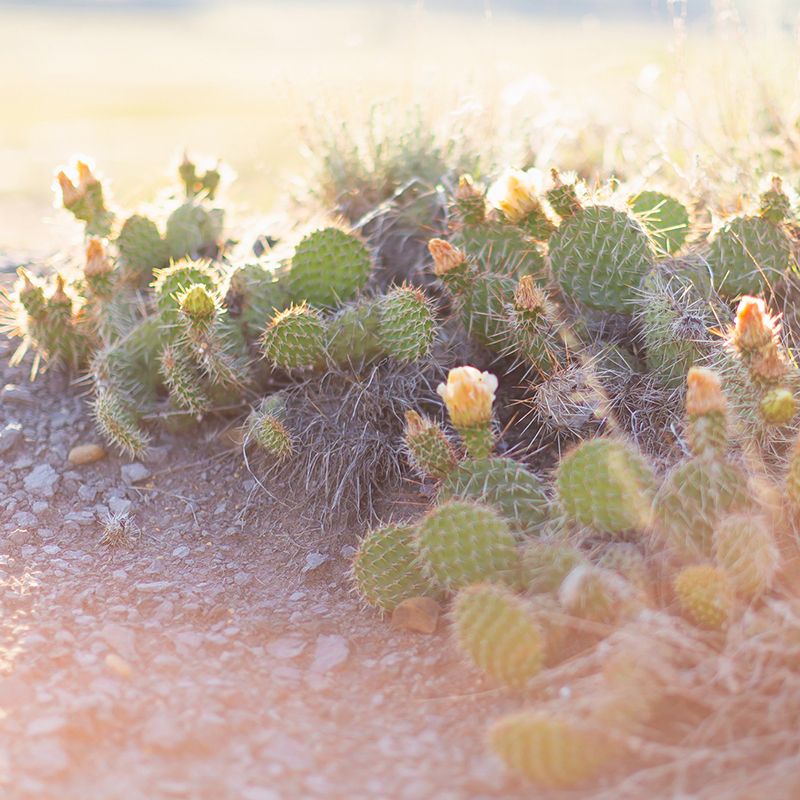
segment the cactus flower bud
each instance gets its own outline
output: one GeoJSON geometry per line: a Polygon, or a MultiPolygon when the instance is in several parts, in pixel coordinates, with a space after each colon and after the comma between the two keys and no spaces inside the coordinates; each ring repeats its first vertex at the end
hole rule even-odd
{"type": "Polygon", "coordinates": [[[686,399],[686,407],[687,415],[693,419],[717,413],[725,414],[727,410],[727,402],[721,390],[718,374],[711,370],[699,367],[693,367],[688,371],[687,378],[688,389],[686,399]]]}
{"type": "Polygon", "coordinates": [[[517,224],[521,222],[532,212],[540,209],[541,205],[537,192],[537,184],[541,183],[541,176],[538,170],[523,171],[514,169],[509,169],[504,172],[488,191],[487,197],[491,204],[500,209],[511,224],[517,224]]]}
{"type": "Polygon", "coordinates": [[[760,350],[774,341],[776,337],[778,329],[776,318],[772,318],[767,310],[764,299],[748,296],[743,296],[738,306],[734,328],[729,339],[734,347],[741,353],[751,353],[760,350]]]}
{"type": "Polygon", "coordinates": [[[62,193],[62,202],[64,207],[68,209],[81,200],[83,193],[76,188],[63,170],[57,174],[57,180],[62,193]]]}
{"type": "Polygon", "coordinates": [[[434,238],[429,241],[428,248],[434,260],[434,273],[439,277],[443,276],[464,263],[466,259],[466,254],[462,251],[454,247],[445,240],[434,238]]]}
{"type": "Polygon", "coordinates": [[[458,428],[469,428],[490,422],[492,418],[492,406],[498,384],[497,377],[487,372],[482,373],[470,365],[450,370],[446,384],[439,384],[436,391],[445,401],[453,425],[458,428]]]}
{"type": "Polygon", "coordinates": [[[197,319],[206,319],[212,317],[216,312],[216,305],[212,296],[203,284],[194,284],[183,294],[180,300],[181,310],[190,317],[197,319]]]}
{"type": "Polygon", "coordinates": [[[112,271],[113,267],[107,259],[102,241],[96,238],[91,238],[88,243],[86,250],[86,264],[84,268],[84,276],[91,277],[106,275],[112,271]]]}
{"type": "Polygon", "coordinates": [[[759,405],[760,412],[762,417],[768,424],[777,425],[783,425],[788,423],[794,415],[796,404],[795,398],[792,392],[786,388],[778,387],[767,392],[762,398],[759,405]]]}
{"type": "Polygon", "coordinates": [[[76,167],[78,172],[79,186],[79,190],[81,194],[85,194],[88,189],[99,184],[99,180],[94,176],[89,166],[85,162],[78,160],[76,163],[76,167]]]}
{"type": "Polygon", "coordinates": [[[514,296],[514,304],[521,310],[535,312],[539,312],[547,310],[548,302],[548,297],[545,291],[535,284],[532,276],[528,275],[523,275],[520,279],[519,285],[514,296]]]}

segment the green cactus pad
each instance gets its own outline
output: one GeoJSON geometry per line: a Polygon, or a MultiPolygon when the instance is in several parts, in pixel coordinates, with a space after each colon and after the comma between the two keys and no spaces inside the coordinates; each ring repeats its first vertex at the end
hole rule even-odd
{"type": "Polygon", "coordinates": [[[517,286],[517,281],[509,277],[493,273],[477,274],[465,291],[458,295],[460,318],[467,333],[483,346],[495,350],[501,349],[508,335],[506,327],[506,307],[512,302],[517,286]]]}
{"type": "Polygon", "coordinates": [[[507,768],[544,787],[565,788],[579,784],[594,776],[611,757],[612,751],[608,740],[597,730],[576,719],[543,711],[527,710],[502,717],[493,724],[488,733],[489,748],[503,761],[507,768]]]}
{"type": "Polygon", "coordinates": [[[174,210],[167,220],[165,239],[170,259],[176,261],[188,256],[193,259],[204,257],[215,257],[223,229],[223,213],[221,209],[210,209],[201,203],[189,201],[174,210]]]}
{"type": "Polygon", "coordinates": [[[512,586],[518,585],[521,577],[520,557],[513,534],[505,520],[492,508],[475,502],[453,501],[431,509],[420,522],[416,531],[416,542],[426,574],[430,574],[451,591],[476,582],[487,581],[493,582],[500,581],[512,586]]]}
{"type": "Polygon", "coordinates": [[[683,204],[675,198],[660,191],[646,190],[628,198],[628,204],[632,212],[637,215],[649,232],[657,249],[665,254],[673,254],[682,247],[689,233],[689,212],[683,204]]]}
{"type": "Polygon", "coordinates": [[[774,537],[765,517],[749,514],[735,514],[722,519],[713,530],[713,549],[716,562],[726,572],[737,595],[749,600],[761,594],[770,587],[779,564],[779,556],[774,537]]]}
{"type": "Polygon", "coordinates": [[[358,591],[369,604],[390,612],[403,600],[417,596],[426,596],[437,600],[442,598],[443,590],[435,580],[425,575],[420,567],[418,554],[413,545],[413,528],[405,525],[387,525],[372,530],[362,539],[353,561],[351,575],[358,591]]]}
{"type": "Polygon", "coordinates": [[[194,414],[207,410],[211,405],[210,400],[202,385],[196,366],[186,353],[185,349],[174,344],[168,344],[162,352],[160,362],[160,371],[170,392],[170,397],[177,407],[194,414]]]}
{"type": "Polygon", "coordinates": [[[349,300],[366,284],[372,270],[372,260],[369,250],[359,237],[335,227],[328,227],[314,232],[304,238],[298,245],[292,258],[291,269],[288,277],[291,294],[295,302],[305,301],[320,308],[331,308],[349,300]]]}
{"type": "Polygon", "coordinates": [[[553,540],[532,539],[525,544],[522,555],[523,580],[528,594],[549,594],[557,591],[569,573],[585,559],[579,551],[569,543],[553,540]]]}
{"type": "Polygon", "coordinates": [[[405,363],[411,363],[421,360],[429,354],[436,331],[436,325],[429,300],[421,290],[410,286],[392,288],[380,301],[380,315],[378,329],[381,344],[389,356],[405,363]]]}
{"type": "Polygon", "coordinates": [[[653,513],[656,529],[666,542],[675,547],[680,555],[685,557],[710,556],[714,529],[720,517],[749,509],[753,502],[747,486],[747,476],[739,467],[720,458],[711,456],[690,458],[678,464],[668,473],[653,502],[653,513]]]}
{"type": "Polygon", "coordinates": [[[437,499],[440,504],[452,499],[463,500],[474,500],[491,505],[506,519],[511,528],[518,531],[535,532],[547,521],[549,508],[547,499],[538,478],[521,464],[509,458],[494,457],[468,459],[462,462],[445,477],[438,489],[437,499]]]}
{"type": "Polygon", "coordinates": [[[198,261],[182,260],[169,267],[156,271],[154,275],[155,279],[152,285],[156,294],[156,302],[159,311],[170,316],[170,320],[175,320],[180,309],[180,295],[194,285],[202,286],[210,292],[214,292],[217,288],[219,277],[208,261],[198,261]]]}
{"type": "Polygon", "coordinates": [[[725,572],[711,565],[695,565],[686,568],[677,576],[674,587],[676,595],[685,614],[698,626],[711,630],[722,630],[727,624],[733,604],[733,593],[729,577],[725,572]]]}
{"type": "Polygon", "coordinates": [[[551,236],[549,244],[549,257],[553,276],[566,294],[589,308],[610,312],[626,313],[635,298],[642,279],[655,262],[655,252],[649,236],[638,221],[624,213],[607,206],[594,206],[582,210],[574,216],[566,218],[551,236]]]}
{"type": "Polygon", "coordinates": [[[134,214],[126,220],[116,240],[119,256],[117,264],[123,280],[136,284],[147,281],[152,277],[154,270],[161,269],[167,266],[170,258],[167,245],[154,222],[141,215],[134,214]]]}
{"type": "Polygon", "coordinates": [[[478,225],[465,225],[455,230],[450,239],[450,243],[466,253],[469,261],[476,265],[479,271],[517,277],[518,280],[522,275],[531,275],[537,280],[545,280],[547,275],[546,262],[540,246],[523,231],[515,227],[494,222],[486,222],[478,225]]]}
{"type": "Polygon", "coordinates": [[[436,423],[421,416],[416,411],[407,411],[406,416],[406,425],[404,439],[404,443],[407,449],[409,462],[416,470],[424,476],[428,476],[438,479],[444,479],[456,466],[458,457],[455,449],[448,439],[441,427],[436,423]]]}
{"type": "Polygon", "coordinates": [[[323,356],[326,331],[325,324],[316,310],[302,304],[277,313],[269,323],[261,338],[261,347],[266,358],[275,365],[285,368],[302,367],[310,367],[320,362],[323,356]]]}
{"type": "Polygon", "coordinates": [[[528,680],[539,672],[543,664],[544,644],[542,632],[523,600],[503,586],[488,584],[477,584],[460,589],[456,598],[453,611],[456,639],[462,650],[470,656],[475,665],[495,681],[522,688],[528,680]]]}
{"type": "Polygon", "coordinates": [[[716,234],[710,243],[707,259],[715,278],[715,285],[720,294],[727,298],[738,298],[744,295],[761,295],[783,276],[789,266],[791,258],[791,244],[788,234],[782,225],[776,225],[761,217],[737,217],[728,221],[716,234]]]}
{"type": "Polygon", "coordinates": [[[326,348],[329,359],[337,363],[349,363],[358,366],[381,357],[385,354],[378,334],[379,318],[377,304],[371,300],[359,300],[345,306],[332,317],[328,324],[328,340],[326,348]]]}
{"type": "Polygon", "coordinates": [[[288,459],[294,452],[294,443],[292,435],[283,420],[284,399],[279,393],[265,398],[258,409],[254,409],[249,415],[246,422],[247,435],[262,449],[279,460],[288,459]]]}
{"type": "Polygon", "coordinates": [[[124,452],[134,457],[139,457],[146,451],[149,443],[149,437],[144,431],[140,429],[135,415],[126,401],[120,394],[111,389],[106,389],[97,392],[93,404],[93,414],[95,422],[104,438],[116,445],[124,452]]]}
{"type": "Polygon", "coordinates": [[[630,529],[639,530],[649,523],[651,502],[655,487],[652,471],[641,455],[623,442],[606,438],[598,438],[583,442],[565,455],[559,463],[556,473],[556,484],[559,500],[566,514],[576,522],[603,532],[618,534],[630,529]]]}

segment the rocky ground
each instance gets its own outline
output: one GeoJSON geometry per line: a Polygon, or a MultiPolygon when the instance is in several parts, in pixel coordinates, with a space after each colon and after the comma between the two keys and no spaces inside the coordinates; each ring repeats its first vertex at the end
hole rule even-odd
{"type": "Polygon", "coordinates": [[[53,372],[29,383],[29,365],[7,366],[15,343],[0,341],[0,792],[3,799],[124,800],[175,798],[263,800],[340,799],[455,800],[528,797],[531,790],[514,782],[485,750],[483,736],[491,719],[522,704],[521,696],[484,684],[451,645],[445,617],[432,636],[396,629],[354,597],[347,574],[356,534],[326,535],[280,510],[257,485],[238,449],[226,449],[212,424],[189,436],[158,435],[147,460],[136,463],[110,452],[97,462],[77,467],[66,458],[75,445],[98,442],[82,388],[53,372]],[[135,525],[128,544],[114,547],[102,542],[105,517],[127,513],[135,525]]]}

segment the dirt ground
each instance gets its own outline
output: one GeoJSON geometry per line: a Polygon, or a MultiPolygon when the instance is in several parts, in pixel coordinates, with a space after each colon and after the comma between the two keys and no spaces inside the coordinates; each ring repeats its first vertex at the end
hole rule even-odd
{"type": "Polygon", "coordinates": [[[83,386],[70,384],[63,374],[49,373],[30,384],[29,365],[7,366],[16,343],[3,339],[0,350],[0,796],[7,798],[127,800],[173,798],[264,800],[338,799],[456,800],[530,797],[530,790],[509,778],[484,748],[485,729],[494,718],[523,704],[521,695],[487,685],[465,664],[449,639],[446,617],[433,636],[397,630],[355,597],[347,572],[357,533],[323,534],[274,502],[258,486],[240,451],[224,448],[213,422],[186,436],[157,434],[147,460],[135,463],[112,452],[93,464],[75,467],[66,458],[74,445],[100,442],[92,423],[83,386]],[[128,546],[102,544],[104,517],[127,512],[135,525],[128,546]]]}

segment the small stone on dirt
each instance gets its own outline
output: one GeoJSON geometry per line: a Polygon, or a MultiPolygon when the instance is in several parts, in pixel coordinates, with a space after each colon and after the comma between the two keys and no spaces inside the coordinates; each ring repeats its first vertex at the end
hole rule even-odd
{"type": "Polygon", "coordinates": [[[24,479],[24,487],[27,492],[36,496],[49,498],[54,496],[59,477],[53,467],[46,463],[36,465],[33,469],[24,479]]]}
{"type": "Polygon", "coordinates": [[[133,660],[137,658],[136,643],[136,633],[131,629],[116,623],[107,623],[103,628],[101,632],[101,636],[107,644],[124,658],[128,660],[133,660]]]}
{"type": "Polygon", "coordinates": [[[135,462],[121,466],[121,475],[122,479],[126,484],[131,485],[144,481],[151,477],[152,473],[145,465],[140,462],[135,462]]]}
{"type": "Polygon", "coordinates": [[[12,405],[30,405],[34,403],[34,397],[32,393],[26,389],[15,384],[6,384],[0,391],[0,402],[12,405]]]}
{"type": "Polygon", "coordinates": [[[132,668],[128,661],[115,653],[110,653],[105,656],[104,662],[107,669],[121,677],[127,679],[131,678],[132,672],[132,668]]]}
{"type": "Polygon", "coordinates": [[[303,573],[316,569],[326,562],[330,557],[326,554],[315,552],[306,554],[306,561],[305,565],[302,569],[303,573]]]}
{"type": "Polygon", "coordinates": [[[68,461],[76,465],[85,465],[93,463],[103,458],[106,454],[105,450],[99,445],[94,443],[89,443],[76,446],[71,449],[68,455],[68,461]]]}
{"type": "Polygon", "coordinates": [[[4,453],[9,451],[16,447],[23,440],[22,425],[18,422],[9,422],[0,432],[0,453],[4,453]]]}
{"type": "Polygon", "coordinates": [[[401,602],[393,611],[391,623],[393,627],[428,634],[435,633],[441,608],[437,602],[430,598],[420,596],[409,598],[401,602]]]}
{"type": "Polygon", "coordinates": [[[341,665],[348,659],[350,652],[349,647],[343,636],[335,634],[327,635],[322,634],[317,639],[313,660],[309,669],[312,673],[323,674],[341,665]]]}

